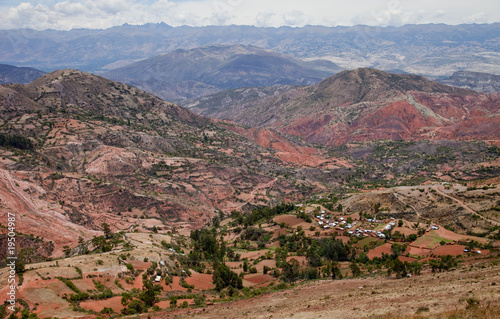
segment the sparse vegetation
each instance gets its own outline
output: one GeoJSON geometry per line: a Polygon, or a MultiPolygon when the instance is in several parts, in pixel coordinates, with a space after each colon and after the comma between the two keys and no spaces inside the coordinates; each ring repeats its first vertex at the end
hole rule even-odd
{"type": "MultiPolygon", "coordinates": [[[[16,270],[20,284],[27,280],[33,294],[46,289],[52,290],[52,297],[64,305],[62,311],[77,311],[89,316],[112,317],[181,308],[209,307],[213,303],[234,301],[290,289],[298,293],[306,287],[313,296],[316,290],[336,279],[335,293],[355,302],[372,297],[381,302],[390,299],[386,286],[417,300],[412,285],[419,286],[418,293],[430,293],[420,283],[453,279],[460,288],[461,308],[454,313],[484,314],[495,308],[475,294],[483,287],[491,294],[498,282],[495,274],[498,258],[500,194],[497,187],[499,149],[481,141],[355,141],[337,146],[314,145],[306,140],[264,129],[252,131],[232,123],[215,123],[131,87],[74,71],[66,71],[56,79],[66,89],[65,94],[42,94],[41,88],[55,90],[52,80],[30,93],[42,111],[5,118],[1,128],[2,181],[6,196],[21,207],[35,205],[37,214],[47,212],[46,222],[66,234],[63,240],[57,237],[29,210],[17,213],[31,225],[40,224],[41,229],[32,228],[33,235],[15,233],[19,251],[16,270]],[[282,145],[272,147],[284,139],[289,152],[282,152],[282,145]],[[246,137],[255,134],[265,147],[246,137]],[[293,153],[294,146],[313,151],[293,153]],[[461,288],[471,284],[470,293],[461,288]],[[475,278],[475,271],[487,277],[475,278]]],[[[412,315],[423,316],[441,311],[440,305],[416,303],[408,312],[412,315]]],[[[323,306],[316,301],[304,299],[310,312],[323,306]]],[[[360,314],[364,309],[353,304],[352,314],[360,314]]],[[[336,298],[328,291],[322,298],[326,301],[336,298]]],[[[22,319],[33,315],[20,309],[22,319]]],[[[11,226],[2,224],[2,230],[5,235],[11,226]]],[[[291,292],[279,292],[288,298],[291,292]]]]}

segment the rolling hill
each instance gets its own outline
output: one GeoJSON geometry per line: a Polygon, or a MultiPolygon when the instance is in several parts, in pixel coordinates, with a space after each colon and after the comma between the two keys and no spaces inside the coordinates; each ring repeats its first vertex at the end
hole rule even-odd
{"type": "Polygon", "coordinates": [[[166,100],[178,102],[211,94],[224,90],[245,87],[267,87],[277,85],[309,85],[314,84],[342,70],[332,62],[319,60],[306,62],[295,58],[255,47],[236,45],[234,46],[210,46],[188,50],[178,50],[141,61],[104,73],[105,77],[135,86],[154,94],[166,100]]]}
{"type": "Polygon", "coordinates": [[[21,67],[21,68],[9,65],[4,64],[0,64],[0,84],[9,84],[16,83],[23,84],[31,82],[45,73],[45,72],[33,68],[21,67]]]}
{"type": "MultiPolygon", "coordinates": [[[[293,88],[267,101],[268,111],[256,111],[251,107],[248,114],[256,127],[247,127],[221,120],[211,120],[130,86],[69,68],[49,73],[27,85],[0,85],[0,213],[6,215],[10,210],[24,215],[18,232],[45,239],[39,251],[50,250],[50,256],[61,256],[64,246],[73,247],[80,236],[86,240],[101,233],[103,223],[111,224],[114,231],[169,231],[175,229],[185,234],[191,229],[205,225],[217,212],[228,213],[234,210],[249,210],[260,205],[275,205],[284,201],[294,201],[319,195],[325,192],[417,185],[425,180],[470,180],[491,178],[498,175],[498,149],[487,142],[473,141],[482,137],[494,138],[499,126],[493,126],[493,131],[487,126],[498,118],[493,98],[428,81],[420,77],[390,75],[381,71],[363,69],[342,73],[311,87],[293,88]],[[352,118],[352,111],[366,106],[367,114],[377,114],[372,120],[399,124],[403,116],[413,115],[379,110],[387,108],[387,101],[403,110],[412,109],[399,100],[422,99],[422,105],[435,96],[474,104],[477,100],[484,104],[472,107],[465,104],[463,111],[470,111],[470,119],[481,123],[479,127],[471,126],[467,132],[476,132],[463,141],[431,141],[418,129],[418,115],[433,123],[448,115],[441,110],[427,111],[426,116],[417,114],[415,121],[407,121],[408,131],[366,122],[369,117],[352,118]],[[325,133],[329,125],[326,121],[321,125],[296,126],[308,116],[322,122],[322,112],[340,112],[339,120],[359,128],[361,124],[373,135],[351,135],[350,143],[337,146],[341,137],[347,139],[350,136],[325,133]],[[284,117],[264,128],[267,112],[284,117]],[[412,141],[386,141],[395,132],[412,141]]],[[[418,113],[425,109],[415,102],[418,113]]],[[[456,112],[456,108],[442,107],[456,112]]]]}
{"type": "Polygon", "coordinates": [[[33,234],[54,242],[53,255],[58,256],[62,253],[62,245],[73,245],[80,236],[87,238],[98,233],[103,222],[110,223],[115,230],[145,229],[170,227],[187,228],[202,226],[217,210],[227,211],[253,205],[302,197],[302,190],[283,177],[293,170],[273,154],[277,150],[263,147],[218,123],[132,87],[76,70],[66,69],[47,74],[27,85],[0,86],[0,103],[2,127],[0,131],[0,150],[1,213],[16,211],[26,216],[18,231],[24,234],[33,234]]]}
{"type": "Polygon", "coordinates": [[[445,85],[428,80],[424,77],[404,74],[391,74],[375,69],[362,68],[350,71],[344,71],[313,86],[289,90],[277,96],[267,96],[242,103],[229,98],[235,91],[226,92],[191,103],[187,106],[196,112],[209,116],[213,116],[251,126],[273,128],[283,133],[296,136],[306,141],[323,146],[335,146],[355,141],[392,140],[498,140],[500,136],[500,96],[496,94],[489,95],[445,85]],[[222,106],[215,101],[233,101],[222,106]]]}
{"type": "MultiPolygon", "coordinates": [[[[47,74],[27,85],[0,85],[0,220],[16,215],[15,234],[19,268],[16,294],[22,301],[22,316],[72,318],[84,316],[91,318],[146,314],[156,318],[173,317],[219,317],[243,312],[258,316],[265,312],[284,319],[294,315],[357,318],[365,314],[410,315],[429,312],[429,291],[446,302],[432,303],[432,315],[464,314],[488,318],[498,312],[498,267],[500,150],[498,140],[478,141],[481,136],[495,138],[495,132],[488,132],[487,122],[495,119],[498,106],[494,97],[447,86],[410,75],[393,75],[377,70],[360,69],[342,73],[313,86],[235,89],[233,99],[242,97],[251,105],[265,95],[277,120],[270,125],[252,106],[247,109],[262,126],[249,127],[204,117],[130,86],[69,68],[47,74]],[[321,120],[321,112],[336,112],[346,124],[382,134],[352,140],[340,145],[310,143],[296,132],[285,132],[304,116],[321,120]],[[471,126],[468,142],[451,135],[448,140],[432,140],[418,129],[419,120],[429,123],[452,122],[461,109],[465,114],[457,122],[478,119],[482,125],[471,126]],[[394,123],[408,126],[408,137],[381,139],[396,129],[394,123]],[[355,107],[366,108],[367,115],[356,117],[355,107]],[[342,307],[332,307],[331,302],[341,303],[342,307]]],[[[4,267],[0,274],[1,294],[8,297],[10,268],[4,267]]],[[[11,226],[0,225],[0,247],[8,247],[11,226]]],[[[7,249],[0,251],[0,265],[5,266],[7,249]]]]}

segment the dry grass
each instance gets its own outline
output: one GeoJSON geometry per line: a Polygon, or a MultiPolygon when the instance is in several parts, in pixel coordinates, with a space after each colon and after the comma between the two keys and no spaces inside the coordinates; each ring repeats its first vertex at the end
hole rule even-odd
{"type": "Polygon", "coordinates": [[[374,319],[410,318],[414,319],[427,318],[487,318],[500,318],[500,292],[497,285],[500,279],[500,265],[494,262],[485,261],[483,265],[478,264],[472,269],[463,267],[451,272],[433,274],[426,270],[422,275],[400,280],[390,279],[384,276],[339,280],[322,280],[299,284],[288,290],[275,292],[253,298],[212,305],[203,311],[187,313],[180,311],[159,314],[153,318],[200,318],[213,319],[246,317],[251,318],[292,318],[307,319],[312,318],[357,319],[361,318],[374,319]]]}
{"type": "Polygon", "coordinates": [[[364,317],[370,319],[495,319],[500,318],[500,306],[491,306],[493,307],[485,306],[479,306],[477,307],[470,307],[466,309],[447,311],[435,314],[430,314],[420,313],[413,315],[401,315],[393,314],[389,313],[384,315],[379,315],[364,317]]]}

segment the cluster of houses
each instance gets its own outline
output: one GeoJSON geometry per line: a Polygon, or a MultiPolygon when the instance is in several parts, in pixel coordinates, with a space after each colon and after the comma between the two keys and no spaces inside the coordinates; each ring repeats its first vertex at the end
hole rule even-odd
{"type": "MultiPolygon", "coordinates": [[[[343,231],[347,231],[349,235],[359,237],[377,237],[383,239],[387,238],[383,232],[383,231],[378,231],[366,229],[362,229],[355,226],[359,223],[356,220],[350,223],[342,217],[338,218],[338,220],[331,220],[324,210],[321,210],[319,214],[315,216],[318,223],[320,227],[324,229],[328,229],[333,228],[337,230],[343,231]]],[[[396,223],[391,221],[384,227],[384,231],[390,230],[395,227],[396,223]]],[[[383,221],[375,219],[367,219],[368,222],[373,223],[383,223],[383,221]]],[[[308,213],[312,213],[309,210],[308,213]]]]}

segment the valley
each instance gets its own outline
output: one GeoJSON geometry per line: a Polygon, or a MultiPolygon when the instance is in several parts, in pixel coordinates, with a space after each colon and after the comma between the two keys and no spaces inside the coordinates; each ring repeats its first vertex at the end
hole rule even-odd
{"type": "MultiPolygon", "coordinates": [[[[436,195],[445,192],[451,197],[472,198],[477,194],[485,201],[500,201],[500,196],[497,191],[450,188],[445,184],[416,189],[407,187],[384,191],[328,197],[296,205],[284,204],[271,209],[262,207],[243,214],[237,211],[227,214],[222,213],[213,218],[209,226],[186,233],[181,228],[165,231],[155,229],[151,232],[115,232],[105,229],[104,234],[89,241],[82,240],[72,249],[66,248],[65,257],[50,261],[26,264],[18,294],[31,310],[43,318],[48,315],[62,317],[129,314],[145,311],[149,307],[148,315],[157,318],[191,317],[210,318],[229,315],[237,306],[238,312],[257,317],[276,316],[282,318],[288,317],[293,313],[299,317],[340,315],[349,319],[365,314],[409,317],[417,313],[434,315],[472,313],[493,315],[498,307],[498,241],[498,225],[493,226],[494,221],[480,217],[497,234],[485,236],[455,233],[451,226],[430,222],[419,197],[432,195],[438,206],[444,208],[451,205],[448,197],[436,195]],[[418,211],[400,213],[404,206],[418,211]],[[217,261],[221,253],[226,257],[223,265],[217,261]],[[381,201],[374,206],[368,205],[375,200],[381,201]]],[[[0,281],[6,281],[8,273],[5,269],[0,273],[0,281]]],[[[469,216],[477,225],[482,222],[469,216]]],[[[494,220],[500,220],[496,212],[494,220]]]]}
{"type": "MultiPolygon", "coordinates": [[[[72,68],[47,73],[29,84],[0,85],[0,246],[9,247],[8,213],[16,215],[18,314],[34,318],[112,318],[132,315],[143,318],[209,318],[239,314],[259,318],[317,317],[372,318],[437,318],[456,315],[495,318],[498,308],[500,209],[499,174],[500,142],[498,93],[482,93],[436,83],[420,76],[394,74],[365,68],[341,72],[310,86],[285,85],[263,89],[239,88],[191,101],[183,108],[137,88],[72,68]]],[[[1,254],[0,298],[7,296],[10,271],[5,248],[1,254]]],[[[5,303],[0,309],[3,318],[9,312],[5,303]]]]}

